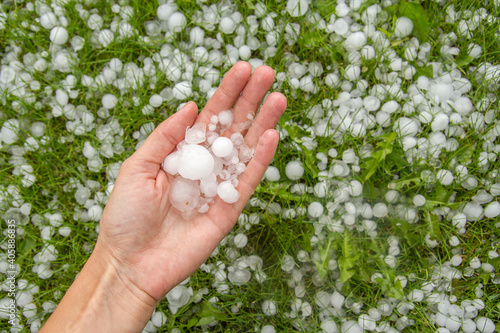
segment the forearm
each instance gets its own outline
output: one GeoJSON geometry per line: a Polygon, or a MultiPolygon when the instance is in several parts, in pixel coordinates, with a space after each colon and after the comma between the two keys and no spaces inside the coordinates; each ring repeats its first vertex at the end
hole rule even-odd
{"type": "Polygon", "coordinates": [[[55,311],[46,323],[40,332],[141,332],[153,313],[156,303],[153,298],[121,278],[113,266],[104,259],[97,246],[96,249],[87,262],[67,292],[55,311]]]}

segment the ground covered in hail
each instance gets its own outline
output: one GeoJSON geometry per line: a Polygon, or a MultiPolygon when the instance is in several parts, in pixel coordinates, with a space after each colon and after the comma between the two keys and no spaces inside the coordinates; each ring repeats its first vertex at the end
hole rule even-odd
{"type": "Polygon", "coordinates": [[[500,316],[500,229],[499,118],[500,41],[498,0],[472,1],[321,0],[237,1],[40,0],[30,1],[4,0],[0,6],[0,207],[2,228],[0,262],[0,331],[37,332],[78,273],[94,245],[99,231],[99,220],[121,164],[141,144],[156,125],[190,99],[202,107],[213,94],[227,70],[239,60],[246,60],[255,68],[265,63],[277,71],[272,90],[286,94],[289,106],[278,126],[281,140],[273,163],[232,231],[197,272],[165,296],[146,327],[144,332],[225,331],[277,332],[281,331],[346,332],[494,332],[500,316]],[[15,268],[15,326],[9,323],[9,273],[15,268]],[[7,253],[10,220],[16,220],[16,260],[7,253]]]}

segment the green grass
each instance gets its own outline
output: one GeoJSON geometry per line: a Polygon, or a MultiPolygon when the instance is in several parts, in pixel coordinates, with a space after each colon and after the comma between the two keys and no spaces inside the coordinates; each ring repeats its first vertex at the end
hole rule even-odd
{"type": "MultiPolygon", "coordinates": [[[[248,332],[267,324],[275,326],[277,331],[289,331],[297,324],[311,332],[320,331],[321,322],[318,309],[302,323],[289,317],[290,305],[295,299],[294,290],[287,285],[292,276],[280,268],[286,254],[294,257],[297,269],[303,273],[306,295],[303,299],[315,307],[314,297],[319,290],[331,293],[337,289],[351,301],[362,302],[362,314],[386,296],[397,298],[430,280],[434,269],[450,259],[458,250],[447,244],[452,235],[460,238],[461,270],[476,256],[495,266],[495,278],[499,277],[500,259],[488,259],[488,251],[500,248],[498,218],[468,223],[465,235],[458,235],[447,214],[436,214],[435,208],[457,210],[476,193],[457,185],[444,186],[422,180],[421,173],[428,170],[434,173],[440,168],[453,169],[456,164],[466,164],[470,173],[480,178],[491,179],[488,173],[499,169],[498,161],[491,163],[487,171],[481,170],[478,160],[484,133],[494,125],[490,123],[483,132],[467,131],[456,152],[442,152],[438,160],[426,158],[409,163],[398,140],[369,135],[359,138],[346,136],[334,142],[329,138],[318,138],[317,150],[326,153],[335,146],[340,158],[345,150],[352,149],[358,154],[363,145],[372,145],[375,151],[388,150],[379,160],[367,158],[360,160],[361,170],[350,177],[364,182],[363,201],[373,204],[381,201],[389,188],[395,186],[403,197],[402,204],[411,204],[414,194],[424,194],[428,203],[419,210],[419,222],[409,225],[393,211],[386,217],[377,220],[377,237],[369,237],[366,233],[348,229],[341,233],[330,232],[326,226],[318,236],[330,241],[320,241],[318,246],[310,241],[315,235],[315,220],[305,214],[289,220],[264,210],[271,203],[278,203],[283,208],[306,208],[314,200],[326,205],[332,198],[317,198],[311,194],[292,194],[288,191],[294,183],[285,178],[285,167],[288,160],[299,159],[307,166],[302,182],[311,188],[319,181],[316,154],[304,148],[301,138],[310,135],[306,127],[313,125],[304,112],[325,99],[335,100],[341,90],[324,85],[323,76],[337,68],[341,75],[349,55],[329,34],[317,29],[313,23],[303,18],[291,18],[284,13],[286,2],[266,1],[265,7],[276,14],[276,30],[282,35],[287,23],[301,23],[301,38],[291,46],[281,37],[276,46],[276,55],[264,61],[278,72],[286,72],[290,54],[295,54],[297,62],[321,62],[325,71],[314,83],[321,87],[316,95],[294,90],[286,80],[278,90],[288,97],[288,108],[279,125],[290,134],[280,144],[273,163],[283,175],[278,183],[263,181],[254,193],[264,207],[248,205],[245,214],[258,214],[261,222],[247,230],[237,223],[233,233],[244,231],[250,241],[245,248],[237,250],[237,256],[257,255],[263,259],[263,272],[268,276],[263,284],[253,278],[245,285],[232,287],[226,294],[213,289],[213,275],[199,270],[192,276],[189,284],[195,292],[208,287],[208,292],[199,303],[187,305],[174,316],[169,312],[167,300],[160,302],[158,310],[167,313],[168,323],[158,331],[166,332],[178,327],[179,331],[248,332]],[[391,235],[398,239],[400,252],[393,269],[382,260],[389,248],[387,240],[391,235]],[[270,317],[262,315],[261,303],[267,299],[278,302],[278,315],[270,317]],[[326,270],[319,286],[314,267],[326,267],[330,259],[336,259],[340,267],[332,272],[326,270]],[[407,276],[416,275],[403,290],[395,278],[400,275],[407,276]],[[310,259],[302,264],[295,256],[303,249],[310,253],[310,259]],[[424,239],[428,233],[441,244],[431,249],[424,239]],[[381,273],[384,278],[375,283],[370,279],[374,273],[381,273]],[[209,301],[213,296],[219,300],[214,307],[209,301]],[[219,321],[208,327],[198,325],[210,323],[212,319],[219,321]],[[231,312],[234,305],[239,307],[238,313],[231,312]],[[366,178],[369,169],[373,173],[366,178]]],[[[0,124],[11,117],[21,121],[20,139],[12,146],[4,145],[0,150],[0,188],[3,192],[12,185],[17,187],[24,201],[33,205],[28,218],[4,203],[0,208],[4,219],[13,214],[23,221],[19,228],[24,234],[18,237],[18,263],[21,269],[18,277],[40,287],[33,297],[43,323],[49,316],[40,314],[44,301],[58,302],[85,262],[97,238],[96,223],[74,219],[75,210],[81,209],[74,197],[76,186],[68,185],[70,178],[74,184],[94,180],[101,186],[93,190],[91,197],[106,190],[106,166],[122,161],[132,153],[137,142],[132,135],[145,123],[159,123],[175,111],[178,102],[168,101],[152,115],[144,116],[140,110],[152,94],[172,85],[163,73],[157,73],[156,84],[147,78],[140,89],[124,92],[118,107],[112,110],[110,116],[118,120],[124,131],[123,142],[124,152],[103,160],[104,166],[100,173],[89,172],[82,150],[85,140],[97,149],[100,145],[93,132],[76,136],[67,131],[65,117],[52,118],[50,107],[45,104],[39,108],[6,94],[1,95],[0,124]],[[60,236],[55,228],[49,244],[53,244],[59,253],[58,259],[49,266],[55,272],[52,278],[42,281],[33,271],[33,256],[43,248],[39,225],[49,225],[43,214],[57,212],[63,215],[63,225],[71,228],[70,237],[60,236]],[[29,135],[29,126],[34,120],[46,123],[47,144],[24,155],[26,162],[33,166],[36,181],[29,189],[21,185],[21,176],[12,174],[15,168],[10,163],[15,148],[21,146],[29,135]],[[139,97],[141,107],[134,107],[133,97],[139,97]],[[12,106],[16,100],[21,107],[12,106]]],[[[454,45],[462,51],[456,59],[442,59],[439,34],[456,31],[457,23],[445,22],[446,11],[432,0],[414,3],[427,14],[427,21],[415,23],[432,47],[430,60],[458,70],[473,83],[469,95],[474,104],[497,93],[486,84],[476,80],[476,68],[481,62],[500,63],[498,24],[480,24],[469,39],[459,37],[454,45]],[[483,53],[477,60],[467,58],[465,52],[470,42],[482,46],[483,53]]],[[[164,41],[152,38],[149,43],[137,40],[114,41],[108,48],[95,49],[88,43],[78,52],[79,62],[73,74],[78,78],[84,75],[95,77],[113,57],[142,66],[144,59],[159,51],[164,41]]],[[[24,4],[13,2],[5,8],[9,14],[5,29],[0,30],[0,54],[4,58],[14,45],[20,48],[18,56],[49,48],[48,30],[33,31],[19,23],[24,21],[34,23],[35,14],[24,9],[24,4]]],[[[458,300],[475,299],[476,286],[483,284],[485,308],[479,315],[491,318],[500,318],[500,289],[489,274],[477,270],[473,276],[453,281],[452,293],[458,300]]],[[[78,97],[70,101],[75,105],[85,105],[95,116],[105,93],[119,94],[118,88],[110,87],[90,91],[77,82],[78,97]]],[[[127,3],[134,9],[135,17],[130,22],[140,34],[145,35],[144,22],[155,19],[157,3],[132,0],[127,3]]],[[[436,328],[430,318],[429,304],[419,301],[407,317],[416,321],[407,331],[433,332],[436,328]]],[[[43,85],[35,94],[37,101],[47,100],[46,86],[56,90],[68,73],[48,71],[44,73],[33,72],[33,77],[43,85]]],[[[88,40],[90,33],[74,7],[75,1],[65,4],[69,36],[79,35],[88,40]]],[[[489,2],[452,0],[449,5],[474,14],[482,5],[492,17],[500,17],[500,9],[489,2]]],[[[362,65],[362,76],[371,85],[376,84],[375,69],[387,67],[388,61],[379,57],[362,65]]],[[[106,1],[91,1],[86,10],[95,9],[109,25],[115,16],[106,1]]],[[[188,27],[197,26],[191,18],[202,8],[194,1],[178,1],[179,9],[188,17],[188,27]]],[[[336,9],[331,1],[318,1],[311,5],[327,22],[336,9]]],[[[215,264],[220,261],[229,266],[233,263],[224,254],[233,247],[227,244],[219,247],[219,254],[208,259],[208,263],[215,264]]],[[[254,14],[254,3],[247,1],[236,6],[245,18],[254,14]]],[[[187,31],[178,34],[170,44],[181,49],[190,36],[187,31]]],[[[201,108],[206,102],[205,95],[196,89],[193,99],[201,108]]],[[[393,46],[398,55],[402,55],[409,40],[404,39],[393,46]]],[[[352,309],[345,309],[345,319],[356,319],[359,315],[352,309]]],[[[395,15],[409,11],[400,5],[387,10],[395,15]]],[[[418,75],[429,72],[414,61],[418,75]]],[[[332,217],[336,220],[342,219],[344,212],[338,209],[332,217]]],[[[266,31],[260,29],[256,35],[259,40],[265,40],[266,31]]],[[[498,119],[498,101],[493,101],[489,109],[495,110],[498,119]]],[[[423,125],[421,137],[431,132],[430,126],[423,125]]],[[[235,35],[222,36],[224,43],[231,43],[235,35]]],[[[96,127],[109,121],[96,116],[96,127]]],[[[384,29],[390,33],[394,20],[390,19],[384,29]]],[[[0,329],[7,330],[11,327],[2,319],[0,329]]],[[[206,32],[205,36],[215,38],[217,30],[206,32]]],[[[480,181],[478,189],[488,190],[488,185],[480,181]]],[[[261,50],[252,51],[252,57],[261,57],[261,50]]],[[[220,70],[222,76],[229,67],[225,63],[220,70]]],[[[368,0],[362,8],[379,2],[368,0]]],[[[412,82],[404,82],[402,87],[405,91],[412,82]]],[[[31,324],[23,317],[21,321],[25,326],[31,324]]],[[[395,112],[393,120],[402,114],[395,112]]],[[[244,18],[242,26],[249,27],[244,18]]],[[[383,132],[391,133],[392,126],[383,132]]],[[[0,243],[5,244],[5,233],[0,243]]]]}

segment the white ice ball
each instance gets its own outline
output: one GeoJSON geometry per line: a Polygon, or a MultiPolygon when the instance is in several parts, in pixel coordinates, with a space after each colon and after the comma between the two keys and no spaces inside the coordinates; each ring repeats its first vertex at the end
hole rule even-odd
{"type": "Polygon", "coordinates": [[[218,195],[224,202],[229,203],[235,203],[239,198],[239,193],[235,188],[231,182],[232,181],[225,181],[221,183],[220,183],[217,189],[217,193],[218,195]]]}
{"type": "Polygon", "coordinates": [[[56,26],[57,22],[57,18],[55,14],[51,12],[48,12],[40,16],[40,24],[43,28],[48,30],[53,28],[56,26]]]}
{"type": "Polygon", "coordinates": [[[165,21],[167,21],[174,12],[176,12],[177,8],[176,4],[174,3],[167,3],[160,5],[157,9],[157,15],[158,19],[165,21]]]}
{"type": "Polygon", "coordinates": [[[302,16],[307,12],[309,4],[309,1],[305,0],[288,0],[287,3],[286,8],[288,13],[293,17],[298,17],[302,16]]]}
{"type": "Polygon", "coordinates": [[[219,137],[213,142],[212,147],[212,152],[213,152],[215,156],[223,158],[228,156],[232,153],[233,149],[233,144],[231,140],[229,138],[225,137],[219,137]]]}
{"type": "Polygon", "coordinates": [[[269,181],[279,181],[280,177],[280,173],[278,169],[277,168],[273,166],[269,166],[264,174],[266,179],[269,181]]]}
{"type": "Polygon", "coordinates": [[[396,22],[394,35],[398,38],[403,38],[408,36],[412,33],[414,26],[412,20],[407,17],[399,17],[396,22]]]}
{"type": "Polygon", "coordinates": [[[55,27],[51,29],[50,35],[49,37],[50,41],[57,45],[62,45],[66,43],[68,39],[68,34],[67,30],[63,27],[55,27]]]}
{"type": "Polygon", "coordinates": [[[102,104],[104,108],[109,109],[113,109],[116,105],[118,101],[118,100],[116,96],[112,94],[105,94],[102,98],[102,104]]]}
{"type": "Polygon", "coordinates": [[[297,180],[301,178],[304,173],[304,167],[303,167],[301,162],[296,160],[295,161],[291,161],[286,165],[285,172],[286,176],[291,180],[297,180]]]}
{"type": "Polygon", "coordinates": [[[190,82],[186,81],[181,81],[183,82],[176,83],[173,89],[173,97],[179,100],[183,100],[191,96],[192,94],[192,87],[190,82]]]}
{"type": "Polygon", "coordinates": [[[221,19],[219,23],[219,28],[223,34],[229,34],[233,33],[236,27],[236,25],[234,21],[233,21],[231,17],[225,17],[221,19]]]}
{"type": "Polygon", "coordinates": [[[179,32],[183,30],[187,22],[187,20],[184,14],[180,12],[176,12],[172,14],[168,20],[168,26],[171,31],[175,32],[179,32]]]}
{"type": "Polygon", "coordinates": [[[213,157],[207,149],[199,145],[194,145],[188,144],[182,147],[182,148],[178,166],[178,171],[181,176],[187,179],[196,180],[202,179],[208,177],[213,171],[215,162],[213,157]]]}

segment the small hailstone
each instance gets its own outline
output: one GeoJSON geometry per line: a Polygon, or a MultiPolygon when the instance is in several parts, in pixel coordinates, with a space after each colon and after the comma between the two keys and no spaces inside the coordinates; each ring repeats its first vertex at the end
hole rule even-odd
{"type": "Polygon", "coordinates": [[[297,180],[301,178],[303,176],[304,172],[304,167],[303,167],[301,162],[296,160],[287,163],[285,170],[286,176],[291,180],[297,180]]]}
{"type": "Polygon", "coordinates": [[[386,204],[381,202],[379,202],[374,205],[372,209],[373,211],[373,215],[380,218],[385,216],[388,212],[388,208],[386,204]]]}
{"type": "Polygon", "coordinates": [[[107,29],[104,29],[99,32],[98,39],[99,43],[104,47],[106,47],[112,42],[114,38],[114,34],[111,30],[107,29]]]}
{"type": "Polygon", "coordinates": [[[414,205],[418,207],[425,205],[426,201],[426,200],[425,196],[418,194],[414,196],[413,201],[414,205]]]}
{"type": "Polygon", "coordinates": [[[184,14],[180,12],[175,12],[169,17],[168,22],[168,26],[171,32],[181,32],[184,28],[187,22],[187,20],[184,14]]]}
{"type": "Polygon", "coordinates": [[[376,321],[373,319],[367,314],[361,314],[358,319],[358,323],[361,328],[365,330],[371,331],[375,330],[375,329],[377,325],[376,321]]]}
{"type": "Polygon", "coordinates": [[[321,216],[323,214],[324,208],[322,204],[316,201],[310,204],[308,208],[308,212],[309,216],[314,217],[312,218],[317,218],[321,216]]]}
{"type": "Polygon", "coordinates": [[[156,312],[152,315],[151,321],[154,326],[159,328],[160,327],[166,324],[167,320],[167,316],[162,312],[160,311],[156,312]]]}
{"type": "Polygon", "coordinates": [[[175,85],[172,92],[173,92],[174,99],[175,98],[179,100],[183,100],[190,97],[192,94],[192,86],[190,82],[186,81],[182,81],[175,84],[175,85]]]}
{"type": "Polygon", "coordinates": [[[220,31],[225,34],[232,34],[234,31],[236,27],[236,25],[234,21],[231,17],[224,17],[220,20],[219,25],[220,31]]]}
{"type": "Polygon", "coordinates": [[[221,111],[218,115],[218,121],[222,127],[226,128],[230,126],[233,123],[234,119],[234,115],[232,111],[230,110],[224,110],[226,111],[221,111]]]}
{"type": "Polygon", "coordinates": [[[248,237],[244,234],[240,233],[236,235],[235,235],[234,239],[234,243],[237,248],[243,248],[247,245],[248,241],[248,237]]]}
{"type": "Polygon", "coordinates": [[[205,141],[206,139],[206,129],[204,124],[202,123],[195,123],[192,127],[188,127],[186,130],[185,137],[185,142],[189,144],[199,144],[205,141]]]}
{"type": "Polygon", "coordinates": [[[233,144],[229,138],[225,137],[219,137],[213,142],[212,147],[212,151],[215,156],[223,158],[228,156],[232,153],[233,149],[233,144]]]}
{"type": "Polygon", "coordinates": [[[475,258],[472,258],[469,264],[469,266],[473,268],[473,269],[477,269],[481,267],[481,262],[479,258],[477,257],[473,257],[475,258]]]}
{"type": "Polygon", "coordinates": [[[55,14],[51,12],[44,13],[46,14],[41,15],[39,21],[41,26],[45,29],[49,30],[53,28],[57,25],[57,18],[55,14]]]}
{"type": "Polygon", "coordinates": [[[166,3],[159,6],[158,5],[157,12],[157,16],[159,20],[166,21],[170,18],[171,15],[177,11],[177,7],[175,3],[166,3]]]}
{"type": "Polygon", "coordinates": [[[68,237],[71,232],[71,228],[69,227],[60,227],[58,230],[58,232],[61,236],[66,237],[68,237]]]}
{"type": "Polygon", "coordinates": [[[280,179],[280,174],[279,170],[275,167],[273,166],[269,166],[264,174],[266,179],[269,181],[279,181],[280,179]]]}
{"type": "Polygon", "coordinates": [[[221,182],[217,188],[217,194],[224,202],[229,203],[235,203],[239,198],[239,192],[238,192],[230,181],[223,181],[225,182],[221,182]]]}
{"type": "Polygon", "coordinates": [[[307,12],[309,4],[309,1],[305,0],[288,0],[287,3],[286,8],[288,13],[293,17],[298,17],[302,16],[307,12]]]}
{"type": "Polygon", "coordinates": [[[450,259],[452,260],[450,260],[453,266],[460,266],[460,265],[462,262],[462,257],[459,255],[455,255],[450,259]]]}
{"type": "Polygon", "coordinates": [[[18,119],[16,119],[12,118],[5,121],[2,126],[0,130],[0,140],[7,144],[11,144],[17,141],[20,124],[18,119]]]}
{"type": "Polygon", "coordinates": [[[262,304],[262,310],[265,316],[272,316],[276,315],[277,311],[277,303],[271,300],[264,300],[262,304]]]}
{"type": "Polygon", "coordinates": [[[344,333],[360,333],[364,332],[364,331],[356,321],[352,320],[348,320],[348,321],[343,322],[341,326],[341,332],[344,333]]]}
{"type": "Polygon", "coordinates": [[[163,102],[163,97],[157,94],[155,94],[150,97],[149,102],[150,105],[156,108],[160,106],[163,102]]]}
{"type": "Polygon", "coordinates": [[[276,333],[276,328],[275,330],[274,326],[270,325],[266,325],[264,326],[263,326],[260,332],[261,333],[276,333]]]}
{"type": "Polygon", "coordinates": [[[500,215],[500,202],[496,201],[494,201],[487,205],[485,209],[484,210],[484,215],[488,218],[494,218],[500,215]]]}
{"type": "Polygon", "coordinates": [[[178,168],[180,155],[179,150],[168,155],[164,160],[162,164],[164,170],[168,173],[172,175],[176,175],[178,172],[178,168]]]}
{"type": "Polygon", "coordinates": [[[337,291],[334,291],[331,296],[330,298],[330,302],[334,308],[338,309],[338,310],[342,309],[342,306],[344,302],[345,298],[345,296],[344,296],[337,291]]]}
{"type": "Polygon", "coordinates": [[[492,333],[494,332],[496,328],[495,324],[491,319],[484,317],[477,317],[475,321],[477,330],[482,333],[492,333]]]}
{"type": "Polygon", "coordinates": [[[214,168],[215,162],[213,157],[207,149],[199,145],[191,144],[187,144],[182,147],[182,151],[181,155],[179,159],[178,170],[180,175],[186,179],[197,180],[205,178],[209,176],[212,172],[214,168]]]}
{"type": "Polygon", "coordinates": [[[118,100],[116,96],[112,94],[105,94],[102,98],[102,104],[104,108],[109,109],[113,109],[117,104],[118,100]]]}
{"type": "Polygon", "coordinates": [[[406,17],[401,17],[397,19],[395,27],[394,36],[398,38],[403,38],[408,36],[412,33],[414,26],[412,20],[406,17]]]}
{"type": "Polygon", "coordinates": [[[321,329],[327,333],[338,333],[338,327],[334,320],[332,319],[327,319],[321,323],[321,329]]]}
{"type": "Polygon", "coordinates": [[[57,45],[62,45],[66,43],[68,39],[68,34],[67,30],[63,27],[55,27],[51,29],[50,35],[49,37],[51,41],[52,42],[57,45]]]}
{"type": "Polygon", "coordinates": [[[176,177],[172,183],[170,193],[170,201],[173,206],[179,210],[183,212],[188,212],[195,208],[199,201],[200,193],[200,189],[197,182],[193,180],[186,179],[181,177],[176,177]]]}
{"type": "Polygon", "coordinates": [[[367,40],[366,36],[363,31],[360,31],[353,33],[347,37],[344,43],[345,48],[350,52],[354,51],[358,51],[366,44],[367,40]]]}
{"type": "Polygon", "coordinates": [[[453,182],[454,178],[452,174],[449,170],[441,169],[437,172],[436,179],[443,185],[449,185],[453,182]]]}
{"type": "Polygon", "coordinates": [[[99,205],[94,205],[88,209],[88,214],[91,220],[94,221],[100,221],[103,210],[101,206],[99,205]]]}
{"type": "Polygon", "coordinates": [[[336,20],[333,26],[333,28],[336,34],[343,36],[349,31],[349,23],[343,18],[338,18],[340,19],[336,20]]]}
{"type": "Polygon", "coordinates": [[[465,206],[463,210],[463,212],[469,221],[476,221],[480,219],[483,214],[483,207],[479,204],[475,202],[468,202],[465,206]]]}
{"type": "Polygon", "coordinates": [[[245,284],[246,283],[250,280],[251,276],[250,272],[247,268],[243,268],[235,266],[232,266],[228,267],[228,274],[227,276],[229,281],[237,285],[245,284]]]}

